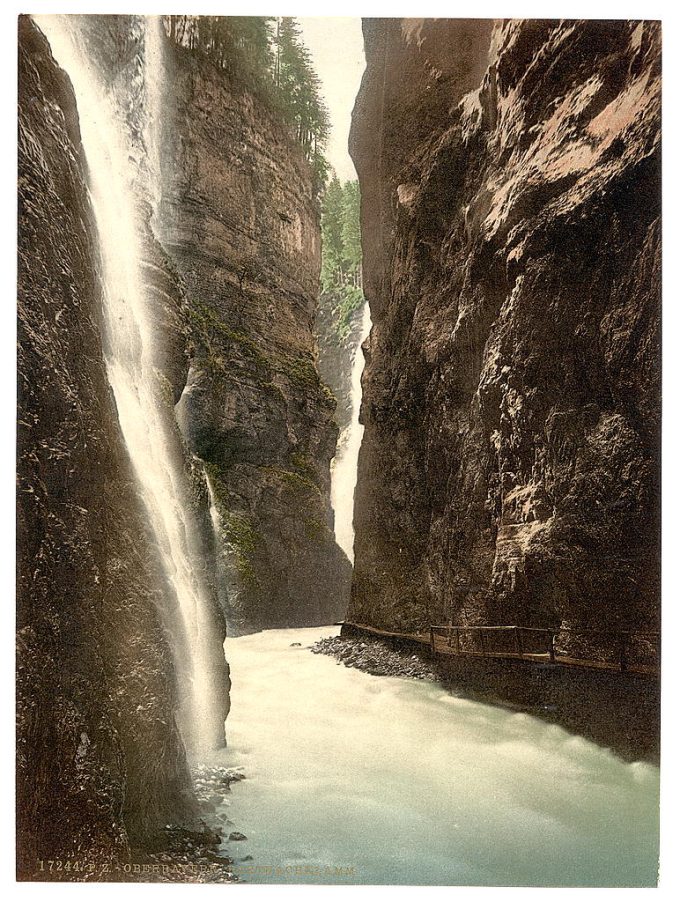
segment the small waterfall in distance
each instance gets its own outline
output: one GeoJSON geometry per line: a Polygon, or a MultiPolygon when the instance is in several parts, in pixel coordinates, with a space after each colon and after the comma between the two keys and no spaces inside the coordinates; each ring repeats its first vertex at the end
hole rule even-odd
{"type": "Polygon", "coordinates": [[[101,259],[101,279],[104,290],[104,342],[107,373],[115,398],[121,430],[145,506],[168,587],[164,620],[170,623],[180,697],[179,727],[188,750],[195,756],[219,743],[220,724],[215,721],[224,707],[215,670],[215,645],[220,646],[212,621],[208,591],[198,567],[199,546],[193,521],[171,414],[163,401],[160,374],[160,351],[152,317],[152,300],[143,276],[143,235],[139,191],[155,213],[161,194],[159,146],[159,130],[161,122],[163,27],[159,17],[142,18],[144,39],[144,125],[140,157],[139,135],[135,147],[125,120],[125,98],[117,98],[115,88],[108,91],[85,49],[82,21],[88,17],[51,15],[33,17],[49,41],[55,60],[68,73],[76,98],[82,142],[88,166],[90,195],[97,225],[101,259]]]}
{"type": "Polygon", "coordinates": [[[332,464],[331,485],[331,501],[335,516],[335,536],[337,542],[353,564],[354,558],[354,529],[353,525],[354,495],[357,479],[357,469],[359,452],[365,427],[359,422],[361,399],[361,381],[364,365],[364,359],[361,346],[368,336],[371,326],[369,305],[365,301],[362,313],[362,320],[359,338],[354,351],[351,375],[351,420],[338,443],[338,450],[332,464]]]}

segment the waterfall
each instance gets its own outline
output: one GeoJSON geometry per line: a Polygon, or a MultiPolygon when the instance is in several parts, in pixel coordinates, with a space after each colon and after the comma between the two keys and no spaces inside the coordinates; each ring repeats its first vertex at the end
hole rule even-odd
{"type": "Polygon", "coordinates": [[[353,515],[354,505],[354,493],[356,485],[358,457],[364,430],[359,421],[361,398],[361,381],[364,365],[364,360],[361,346],[370,333],[371,325],[369,305],[366,301],[363,308],[360,336],[354,351],[351,376],[351,421],[341,437],[338,445],[339,449],[332,464],[331,501],[335,516],[335,534],[337,542],[347,555],[350,561],[354,560],[353,544],[354,540],[353,515]]]}
{"type": "Polygon", "coordinates": [[[215,647],[221,644],[213,624],[209,592],[196,562],[200,561],[197,528],[190,513],[188,489],[182,469],[181,450],[171,407],[163,396],[161,353],[153,320],[153,297],[144,279],[142,250],[145,236],[144,205],[155,211],[161,196],[159,145],[160,141],[163,37],[159,18],[140,18],[143,37],[143,132],[130,128],[126,115],[130,102],[128,83],[123,81],[121,91],[106,86],[87,50],[84,17],[35,16],[51,47],[55,59],[70,77],[77,104],[82,143],[88,167],[90,195],[98,232],[104,300],[104,342],[107,373],[115,398],[121,430],[154,537],[168,589],[161,614],[170,626],[180,694],[179,726],[188,749],[195,755],[223,739],[224,723],[214,724],[225,703],[220,698],[215,647]]]}

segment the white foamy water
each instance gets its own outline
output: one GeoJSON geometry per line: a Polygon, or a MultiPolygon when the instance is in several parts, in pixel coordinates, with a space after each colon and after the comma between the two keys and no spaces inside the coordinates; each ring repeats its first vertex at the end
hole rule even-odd
{"type": "Polygon", "coordinates": [[[224,811],[248,841],[225,843],[243,879],[252,882],[319,882],[312,877],[265,874],[265,868],[354,868],[354,876],[327,876],[320,882],[468,885],[649,885],[655,883],[657,867],[658,768],[646,763],[626,764],[606,750],[528,715],[453,697],[437,685],[406,679],[371,676],[306,650],[317,638],[338,632],[331,627],[300,630],[275,630],[226,640],[227,656],[232,666],[232,709],[227,722],[228,749],[214,760],[244,769],[247,779],[232,786],[224,811]]]}
{"type": "Polygon", "coordinates": [[[359,422],[362,391],[361,380],[365,362],[361,346],[370,333],[371,325],[369,305],[366,301],[363,308],[361,332],[355,349],[351,374],[351,405],[352,415],[350,424],[338,441],[338,451],[331,464],[331,501],[334,512],[334,530],[337,543],[345,552],[350,561],[354,560],[353,544],[354,540],[353,515],[354,505],[354,495],[357,479],[358,456],[365,427],[359,422]]]}
{"type": "Polygon", "coordinates": [[[215,736],[215,712],[221,709],[213,679],[210,649],[217,641],[212,634],[206,588],[193,562],[200,559],[194,525],[190,518],[187,491],[177,454],[177,441],[159,377],[159,350],[154,334],[150,290],[143,276],[142,236],[137,197],[143,191],[153,205],[160,199],[159,128],[160,119],[162,35],[160,22],[155,16],[144,20],[144,94],[146,101],[143,143],[133,143],[125,118],[126,85],[121,98],[102,86],[96,66],[88,57],[80,17],[37,16],[35,20],[49,41],[55,59],[70,77],[76,98],[82,142],[88,164],[90,193],[98,231],[104,292],[105,357],[108,378],[115,397],[120,426],[150,522],[169,589],[176,598],[166,598],[169,611],[179,610],[183,636],[175,636],[173,647],[183,699],[179,719],[185,743],[192,750],[201,750],[211,745],[215,736]],[[135,157],[145,161],[143,168],[134,163],[135,157]]]}

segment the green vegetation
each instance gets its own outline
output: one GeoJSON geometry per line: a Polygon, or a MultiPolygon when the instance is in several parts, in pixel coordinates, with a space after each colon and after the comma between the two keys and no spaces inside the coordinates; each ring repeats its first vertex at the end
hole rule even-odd
{"type": "Polygon", "coordinates": [[[343,184],[334,176],[325,191],[322,212],[322,268],[321,275],[323,300],[332,307],[332,318],[339,340],[344,341],[349,333],[353,315],[364,303],[362,284],[362,261],[360,223],[360,199],[358,181],[349,181],[343,184]]]}
{"type": "Polygon", "coordinates": [[[294,384],[301,388],[306,388],[313,389],[318,387],[320,383],[320,379],[317,371],[311,359],[303,356],[293,357],[292,356],[281,359],[278,370],[290,380],[294,384]]]}
{"type": "Polygon", "coordinates": [[[177,15],[164,17],[166,34],[176,44],[202,55],[258,96],[281,115],[314,168],[317,192],[326,182],[328,167],[323,151],[330,129],[329,115],[322,98],[320,81],[313,68],[310,54],[303,42],[299,25],[292,17],[212,16],[177,15]]]}
{"type": "Polygon", "coordinates": [[[313,463],[307,455],[301,452],[292,452],[290,455],[290,461],[295,470],[306,479],[316,484],[318,477],[317,470],[313,463]]]}
{"type": "Polygon", "coordinates": [[[293,385],[305,390],[320,390],[323,396],[324,401],[331,405],[336,403],[334,395],[328,386],[324,383],[311,359],[310,357],[282,357],[275,367],[281,373],[288,378],[293,385]]]}
{"type": "Polygon", "coordinates": [[[190,325],[206,351],[207,361],[215,371],[224,371],[225,364],[222,353],[226,345],[233,343],[237,344],[244,355],[249,358],[259,367],[268,368],[269,362],[252,339],[243,333],[231,329],[221,321],[217,313],[206,305],[200,302],[195,302],[190,306],[186,308],[186,314],[190,325]]]}
{"type": "Polygon", "coordinates": [[[205,463],[205,470],[210,482],[219,516],[220,529],[228,551],[232,556],[232,563],[244,583],[257,588],[258,582],[253,560],[263,542],[263,538],[253,525],[251,518],[247,512],[230,510],[229,492],[220,478],[219,468],[211,463],[205,463]]]}
{"type": "Polygon", "coordinates": [[[320,378],[311,356],[296,356],[288,355],[268,358],[253,339],[243,333],[232,329],[222,322],[217,312],[201,302],[193,302],[186,310],[186,317],[195,342],[202,350],[202,363],[213,377],[223,377],[227,371],[227,351],[230,346],[236,345],[241,354],[255,365],[250,373],[258,383],[285,398],[280,388],[271,379],[273,373],[278,372],[301,390],[319,390],[322,394],[324,402],[335,404],[335,399],[331,391],[320,378]]]}
{"type": "Polygon", "coordinates": [[[307,518],[304,523],[305,536],[311,541],[317,544],[323,545],[332,539],[332,534],[327,525],[317,518],[307,518]]]}
{"type": "Polygon", "coordinates": [[[293,498],[302,500],[309,499],[310,495],[315,496],[320,495],[320,490],[316,483],[306,476],[301,475],[297,472],[286,470],[276,466],[262,466],[260,469],[271,475],[281,483],[284,490],[289,492],[293,498]]]}

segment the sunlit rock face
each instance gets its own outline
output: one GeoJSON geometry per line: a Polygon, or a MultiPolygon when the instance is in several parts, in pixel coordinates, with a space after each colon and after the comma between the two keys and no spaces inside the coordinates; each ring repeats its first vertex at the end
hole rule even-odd
{"type": "Polygon", "coordinates": [[[363,421],[366,427],[359,465],[351,620],[399,630],[455,622],[640,630],[658,627],[660,194],[660,33],[658,23],[365,20],[367,69],[355,110],[351,146],[362,190],[365,289],[374,322],[364,379],[363,421]]]}
{"type": "Polygon", "coordinates": [[[351,567],[334,539],[329,464],[336,450],[335,400],[318,376],[313,325],[318,303],[320,258],[319,204],[314,194],[313,172],[275,114],[224,71],[178,47],[168,46],[166,79],[173,89],[167,96],[162,145],[163,198],[155,229],[184,286],[189,373],[176,413],[190,451],[204,464],[212,500],[213,525],[218,552],[218,588],[230,633],[262,628],[330,623],[345,615],[351,567]]]}
{"type": "Polygon", "coordinates": [[[107,378],[102,345],[102,284],[97,275],[99,255],[96,226],[86,187],[86,168],[74,95],[68,77],[56,66],[44,37],[28,19],[21,18],[19,36],[19,335],[18,492],[18,874],[24,879],[35,875],[38,859],[101,859],[158,843],[166,823],[189,822],[194,812],[183,743],[175,723],[179,700],[168,636],[161,617],[167,587],[123,440],[112,391],[107,378]]]}

